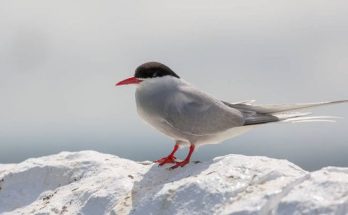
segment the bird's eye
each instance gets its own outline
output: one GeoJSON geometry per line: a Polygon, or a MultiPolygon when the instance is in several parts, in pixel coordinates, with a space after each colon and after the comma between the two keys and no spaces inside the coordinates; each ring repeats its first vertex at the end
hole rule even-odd
{"type": "Polygon", "coordinates": [[[157,77],[158,73],[156,72],[154,72],[152,76],[153,77],[157,77]]]}

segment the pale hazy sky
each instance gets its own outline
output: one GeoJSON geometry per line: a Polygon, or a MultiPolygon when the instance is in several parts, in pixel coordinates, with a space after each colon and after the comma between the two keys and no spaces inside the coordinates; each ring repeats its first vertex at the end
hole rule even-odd
{"type": "MultiPolygon", "coordinates": [[[[348,1],[314,1],[207,1],[203,0],[151,1],[35,1],[2,0],[0,10],[0,163],[17,162],[29,157],[59,152],[63,150],[77,150],[92,149],[138,160],[151,160],[165,155],[171,150],[172,144],[170,140],[145,125],[136,114],[133,87],[115,88],[114,83],[132,75],[137,66],[147,61],[158,61],[166,64],[186,80],[219,98],[229,101],[256,99],[258,103],[286,103],[323,101],[348,98],[348,1]]],[[[194,156],[194,160],[204,160],[219,155],[238,153],[250,155],[262,155],[288,159],[307,169],[314,169],[328,165],[348,166],[348,104],[315,109],[314,113],[346,117],[335,123],[293,124],[268,125],[220,145],[201,147],[194,156]]]]}

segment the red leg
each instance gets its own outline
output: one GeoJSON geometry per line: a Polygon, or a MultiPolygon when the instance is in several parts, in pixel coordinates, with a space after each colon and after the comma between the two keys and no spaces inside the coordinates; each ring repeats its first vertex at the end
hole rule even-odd
{"type": "Polygon", "coordinates": [[[179,149],[179,145],[177,143],[174,147],[173,151],[166,157],[162,158],[153,162],[158,163],[159,163],[159,166],[161,166],[167,163],[175,163],[175,161],[176,157],[174,156],[175,152],[179,149]]]}
{"type": "Polygon", "coordinates": [[[186,159],[180,162],[175,162],[177,163],[173,166],[169,168],[171,169],[175,169],[179,167],[183,167],[184,166],[190,162],[190,159],[195,148],[195,146],[196,145],[192,144],[190,146],[189,152],[186,158],[184,158],[186,159]]]}

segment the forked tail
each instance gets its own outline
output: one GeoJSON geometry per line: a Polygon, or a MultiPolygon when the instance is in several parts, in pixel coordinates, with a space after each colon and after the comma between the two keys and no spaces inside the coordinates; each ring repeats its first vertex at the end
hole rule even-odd
{"type": "Polygon", "coordinates": [[[278,105],[252,105],[253,101],[242,102],[233,104],[225,102],[224,103],[230,107],[237,109],[242,112],[245,117],[245,125],[251,125],[282,121],[287,122],[297,123],[302,122],[332,122],[341,117],[329,116],[308,116],[312,114],[309,112],[293,112],[295,111],[321,106],[343,103],[348,102],[348,100],[338,100],[340,101],[335,101],[315,103],[296,104],[278,105]]]}

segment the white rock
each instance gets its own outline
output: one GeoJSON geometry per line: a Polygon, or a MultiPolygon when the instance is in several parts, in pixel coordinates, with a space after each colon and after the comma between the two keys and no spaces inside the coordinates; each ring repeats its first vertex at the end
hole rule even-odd
{"type": "Polygon", "coordinates": [[[185,167],[170,171],[165,167],[159,167],[151,162],[136,162],[120,158],[116,156],[89,151],[84,151],[75,153],[65,152],[55,155],[27,160],[19,164],[0,165],[0,214],[130,214],[302,214],[348,214],[348,169],[330,167],[310,174],[288,161],[259,157],[251,157],[239,155],[229,155],[216,158],[212,161],[200,163],[192,163],[185,167]]]}
{"type": "Polygon", "coordinates": [[[348,168],[327,167],[319,171],[314,172],[311,174],[311,178],[296,186],[281,200],[278,209],[278,213],[283,214],[348,214],[348,168]]]}

